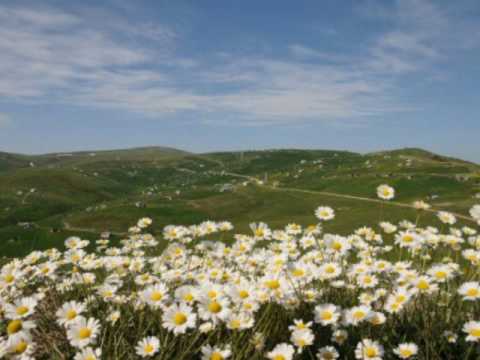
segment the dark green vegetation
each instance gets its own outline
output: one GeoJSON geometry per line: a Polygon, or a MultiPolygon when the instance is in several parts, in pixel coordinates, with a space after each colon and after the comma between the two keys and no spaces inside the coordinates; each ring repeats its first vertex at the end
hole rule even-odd
{"type": "MultiPolygon", "coordinates": [[[[375,187],[386,182],[397,189],[396,202],[407,203],[423,198],[437,209],[445,209],[467,216],[469,207],[480,200],[474,198],[480,191],[480,166],[460,160],[443,157],[418,149],[408,149],[362,155],[352,152],[312,150],[278,150],[201,154],[193,154],[173,149],[153,147],[123,150],[32,156],[0,153],[0,254],[4,256],[21,256],[32,250],[60,246],[67,236],[79,235],[92,240],[97,238],[102,231],[112,231],[115,238],[119,238],[139,217],[148,216],[154,219],[153,231],[158,233],[167,224],[192,224],[207,220],[230,220],[238,231],[246,231],[251,221],[265,221],[273,227],[281,227],[292,221],[307,225],[315,222],[314,209],[320,205],[333,206],[337,213],[337,220],[326,230],[347,233],[363,225],[375,226],[381,216],[380,205],[366,200],[375,198],[375,187]],[[341,198],[324,192],[342,195],[353,195],[367,199],[341,198]]],[[[391,220],[416,219],[415,210],[388,204],[382,213],[391,220]]],[[[428,213],[423,216],[433,218],[434,214],[428,213]]]]}

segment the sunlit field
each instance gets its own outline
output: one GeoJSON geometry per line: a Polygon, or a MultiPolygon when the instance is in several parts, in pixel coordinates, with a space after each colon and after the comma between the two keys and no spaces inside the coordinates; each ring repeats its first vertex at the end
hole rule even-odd
{"type": "Polygon", "coordinates": [[[316,225],[302,226],[292,222],[276,229],[262,222],[252,223],[248,233],[238,234],[231,223],[206,221],[193,226],[167,225],[157,238],[148,233],[156,219],[141,218],[116,245],[111,244],[107,237],[88,240],[72,236],[65,240],[65,250],[33,251],[25,257],[14,259],[3,265],[0,275],[0,359],[67,359],[84,360],[107,359],[263,359],[280,360],[303,359],[478,359],[480,354],[480,236],[477,231],[480,220],[480,205],[471,207],[469,226],[461,225],[454,214],[443,210],[435,213],[436,223],[428,214],[431,205],[417,200],[410,211],[413,219],[388,222],[388,204],[397,195],[392,187],[383,184],[377,188],[378,199],[372,227],[359,227],[349,235],[339,235],[333,230],[338,216],[334,208],[322,203],[311,209],[317,220],[316,225]]]}

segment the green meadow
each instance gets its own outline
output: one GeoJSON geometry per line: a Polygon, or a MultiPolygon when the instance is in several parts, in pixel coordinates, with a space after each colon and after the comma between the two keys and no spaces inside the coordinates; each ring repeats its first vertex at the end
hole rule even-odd
{"type": "MultiPolygon", "coordinates": [[[[67,236],[76,235],[95,240],[104,231],[111,231],[113,239],[119,239],[138,218],[148,216],[154,220],[152,232],[159,234],[164,226],[170,224],[196,224],[206,220],[230,220],[238,232],[247,231],[251,221],[262,221],[277,229],[293,221],[305,226],[316,222],[313,212],[319,204],[334,207],[339,217],[325,230],[346,234],[363,225],[376,226],[377,220],[384,216],[393,221],[404,219],[416,220],[416,210],[394,204],[381,205],[368,199],[376,199],[374,189],[383,182],[397,189],[396,202],[406,204],[422,199],[432,204],[433,208],[447,210],[466,216],[480,190],[480,167],[475,164],[434,154],[418,149],[407,149],[367,154],[325,150],[274,150],[201,154],[193,154],[173,149],[156,147],[135,149],[32,156],[0,153],[0,254],[9,257],[23,256],[32,250],[60,247],[67,236]]],[[[437,223],[434,213],[424,213],[421,218],[433,224],[437,223]]],[[[468,224],[469,219],[461,219],[461,223],[468,224]]]]}

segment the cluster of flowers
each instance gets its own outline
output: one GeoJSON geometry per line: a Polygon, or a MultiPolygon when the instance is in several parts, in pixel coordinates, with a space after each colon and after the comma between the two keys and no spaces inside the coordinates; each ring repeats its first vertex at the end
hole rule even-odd
{"type": "MultiPolygon", "coordinates": [[[[396,224],[382,221],[376,229],[364,226],[348,236],[327,233],[327,222],[335,218],[335,210],[322,205],[315,213],[320,223],[305,228],[291,223],[281,230],[273,230],[265,223],[251,224],[252,235],[236,234],[230,243],[203,239],[234,229],[229,222],[207,222],[193,226],[166,226],[161,243],[147,231],[152,219],[142,218],[130,231],[130,235],[115,248],[105,239],[96,240],[96,245],[74,236],[65,241],[66,250],[35,251],[22,259],[15,259],[3,266],[0,272],[0,333],[0,358],[25,360],[67,354],[76,360],[115,358],[127,359],[141,357],[176,359],[200,358],[206,360],[261,358],[284,360],[307,358],[327,359],[442,358],[454,353],[465,359],[475,355],[480,338],[480,235],[472,227],[455,228],[456,216],[447,212],[437,213],[444,231],[432,226],[423,227],[406,220],[396,224]]],[[[379,197],[388,201],[394,197],[394,190],[385,184],[376,189],[379,197]]],[[[471,216],[480,222],[480,206],[471,210],[471,216]]],[[[415,202],[418,212],[430,208],[425,202],[415,202]]]]}

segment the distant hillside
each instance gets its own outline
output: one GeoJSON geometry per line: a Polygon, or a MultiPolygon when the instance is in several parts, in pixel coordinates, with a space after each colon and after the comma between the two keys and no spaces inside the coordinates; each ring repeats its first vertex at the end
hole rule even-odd
{"type": "MultiPolygon", "coordinates": [[[[251,221],[260,220],[280,226],[293,221],[306,225],[315,220],[311,209],[321,204],[330,205],[343,214],[342,221],[336,223],[337,231],[348,231],[376,216],[377,208],[367,201],[376,197],[374,189],[380,184],[387,183],[397,188],[396,200],[405,204],[423,198],[436,208],[450,210],[468,216],[468,209],[480,200],[480,167],[472,163],[439,155],[420,149],[403,149],[365,154],[344,151],[287,149],[223,152],[196,154],[165,147],[147,147],[142,148],[31,155],[0,153],[0,253],[15,255],[36,248],[45,248],[62,244],[66,236],[79,235],[95,239],[102,231],[109,230],[119,234],[131,225],[138,217],[149,216],[155,219],[154,230],[161,231],[162,227],[171,223],[194,224],[207,219],[232,221],[242,229],[247,229],[251,221]]],[[[410,216],[410,209],[392,207],[389,214],[400,219],[410,216]]]]}
{"type": "Polygon", "coordinates": [[[476,166],[480,166],[478,164],[465,160],[438,154],[419,148],[401,148],[403,149],[398,149],[387,151],[382,151],[369,153],[366,155],[381,155],[404,156],[408,156],[414,158],[420,158],[429,159],[433,161],[444,162],[449,162],[462,163],[476,166]]]}
{"type": "Polygon", "coordinates": [[[150,161],[163,160],[166,158],[188,155],[188,152],[168,147],[160,147],[143,147],[127,149],[109,150],[68,152],[52,153],[37,155],[29,155],[0,152],[0,171],[6,171],[29,167],[50,167],[90,163],[106,161],[150,161]]]}

